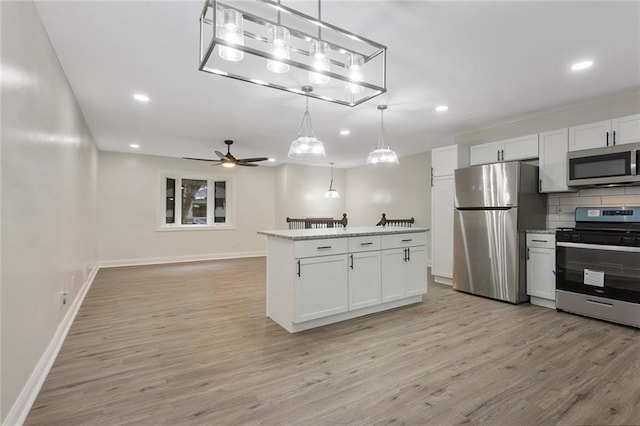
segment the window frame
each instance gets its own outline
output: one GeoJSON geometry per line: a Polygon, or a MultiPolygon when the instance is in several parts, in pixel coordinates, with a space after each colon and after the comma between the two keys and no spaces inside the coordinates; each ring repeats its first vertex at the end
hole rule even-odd
{"type": "Polygon", "coordinates": [[[202,173],[180,170],[164,170],[159,173],[158,180],[160,184],[158,206],[157,231],[199,231],[222,230],[230,230],[235,229],[235,188],[233,176],[216,174],[202,173]],[[182,206],[182,179],[191,180],[203,180],[207,181],[207,224],[181,224],[182,206]],[[225,182],[225,223],[215,222],[215,182],[225,182]],[[166,201],[167,179],[175,179],[174,214],[174,223],[166,223],[166,201]]]}

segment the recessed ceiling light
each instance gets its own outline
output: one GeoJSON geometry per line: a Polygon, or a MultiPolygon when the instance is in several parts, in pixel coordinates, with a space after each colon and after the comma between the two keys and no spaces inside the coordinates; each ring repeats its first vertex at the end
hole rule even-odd
{"type": "Polygon", "coordinates": [[[448,106],[444,105],[440,105],[435,108],[435,110],[439,112],[443,112],[448,110],[448,106]]]}
{"type": "Polygon", "coordinates": [[[276,161],[275,158],[268,158],[268,161],[271,162],[275,162],[276,161]]]}
{"type": "Polygon", "coordinates": [[[572,70],[576,71],[583,70],[589,68],[593,65],[593,62],[591,61],[583,61],[573,64],[571,67],[572,70]]]}
{"type": "Polygon", "coordinates": [[[130,147],[131,148],[136,149],[140,148],[140,145],[138,144],[133,144],[133,143],[129,145],[130,147]]]}
{"type": "Polygon", "coordinates": [[[150,98],[146,95],[145,94],[137,93],[138,94],[134,94],[133,97],[134,99],[140,102],[149,102],[150,98]]]}
{"type": "Polygon", "coordinates": [[[345,136],[350,134],[350,131],[345,129],[346,130],[341,130],[340,132],[340,136],[341,135],[345,136]]]}

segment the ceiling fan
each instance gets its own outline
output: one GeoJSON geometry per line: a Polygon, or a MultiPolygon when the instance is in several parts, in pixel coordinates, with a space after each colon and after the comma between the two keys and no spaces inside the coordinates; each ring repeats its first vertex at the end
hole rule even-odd
{"type": "Polygon", "coordinates": [[[203,161],[212,162],[217,163],[213,165],[221,165],[224,167],[230,168],[236,166],[236,165],[241,166],[255,167],[259,164],[251,164],[253,163],[268,160],[268,157],[264,157],[246,158],[238,159],[233,156],[230,152],[230,148],[233,143],[233,140],[226,140],[224,141],[227,146],[227,153],[223,155],[221,152],[216,150],[215,152],[220,159],[216,160],[182,157],[185,159],[203,161]]]}

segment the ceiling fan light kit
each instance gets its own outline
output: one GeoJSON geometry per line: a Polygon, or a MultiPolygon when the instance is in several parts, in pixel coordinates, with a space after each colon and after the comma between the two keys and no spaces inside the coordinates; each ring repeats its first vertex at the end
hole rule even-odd
{"type": "Polygon", "coordinates": [[[376,108],[381,112],[381,125],[377,148],[368,154],[366,165],[370,166],[387,167],[396,166],[400,164],[396,153],[387,146],[384,145],[384,126],[383,115],[388,106],[384,105],[380,105],[376,108]]]}
{"type": "Polygon", "coordinates": [[[308,95],[312,93],[313,89],[311,86],[302,86],[302,92],[306,94],[306,106],[305,110],[297,138],[291,142],[288,154],[288,157],[294,159],[317,159],[326,157],[324,146],[322,142],[317,139],[313,130],[308,104],[309,100],[309,96],[308,95]]]}
{"type": "Polygon", "coordinates": [[[317,17],[311,16],[281,4],[274,0],[257,0],[252,2],[237,0],[206,0],[200,16],[200,70],[213,74],[353,107],[386,92],[386,55],[387,47],[366,38],[333,25],[321,19],[321,2],[318,1],[317,17]],[[300,91],[300,87],[311,82],[316,90],[311,95],[300,91]]]}

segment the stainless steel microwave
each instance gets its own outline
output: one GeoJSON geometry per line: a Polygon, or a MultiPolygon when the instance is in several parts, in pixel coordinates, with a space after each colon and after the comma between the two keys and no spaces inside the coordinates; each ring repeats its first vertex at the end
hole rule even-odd
{"type": "Polygon", "coordinates": [[[638,168],[640,161],[640,143],[634,143],[569,152],[567,158],[568,165],[567,170],[567,182],[569,186],[603,186],[626,185],[640,185],[640,176],[638,168]]]}

